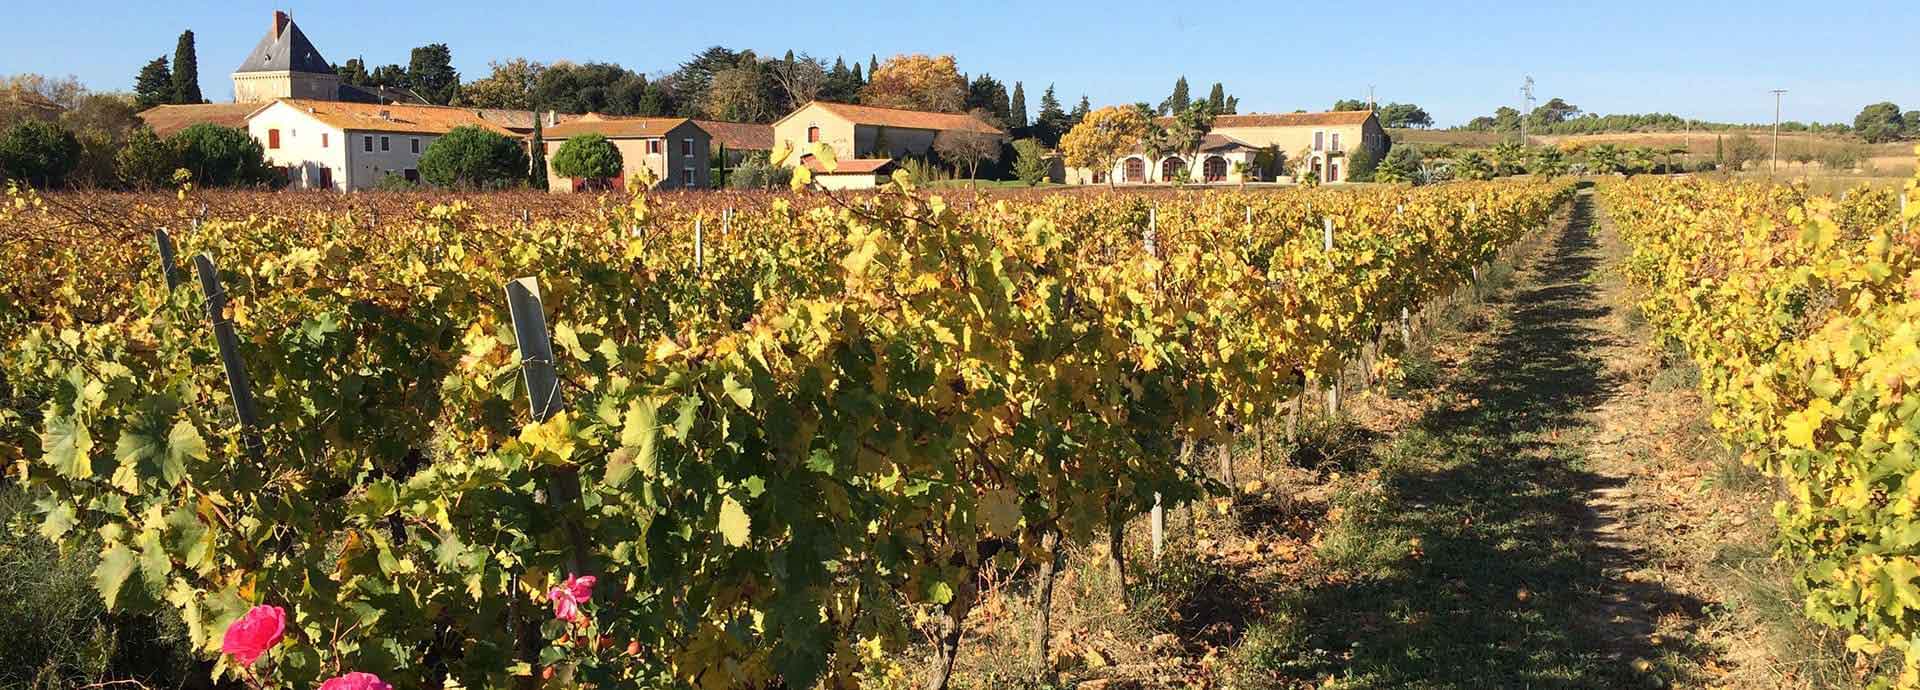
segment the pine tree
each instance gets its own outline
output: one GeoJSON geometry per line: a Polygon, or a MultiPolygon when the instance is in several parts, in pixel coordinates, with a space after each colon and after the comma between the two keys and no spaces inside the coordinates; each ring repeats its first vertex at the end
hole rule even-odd
{"type": "Polygon", "coordinates": [[[1040,102],[1040,107],[1035,123],[1036,135],[1050,147],[1057,145],[1058,141],[1070,127],[1068,118],[1056,97],[1054,87],[1050,84],[1044,92],[1040,102]]]}
{"type": "Polygon", "coordinates": [[[870,54],[870,60],[867,73],[870,80],[879,69],[879,65],[876,54],[870,54]]]}
{"type": "Polygon", "coordinates": [[[1016,81],[1010,99],[1008,126],[1013,129],[1025,129],[1028,125],[1028,114],[1022,82],[1016,81]]]}
{"type": "Polygon", "coordinates": [[[1183,75],[1177,81],[1169,98],[1161,103],[1158,110],[1160,114],[1164,115],[1186,111],[1191,104],[1188,83],[1183,75]]]}
{"type": "Polygon", "coordinates": [[[1215,82],[1212,87],[1208,99],[1208,105],[1213,112],[1217,114],[1224,112],[1226,105],[1226,98],[1223,85],[1219,82],[1215,82]]]}
{"type": "Polygon", "coordinates": [[[1069,129],[1079,124],[1091,113],[1090,102],[1087,96],[1083,94],[1077,105],[1069,115],[1069,129]]]}
{"type": "Polygon", "coordinates": [[[198,104],[204,102],[198,79],[194,33],[190,30],[186,30],[179,36],[173,61],[172,80],[174,94],[172,102],[179,104],[198,104]]]}
{"type": "Polygon", "coordinates": [[[856,62],[852,67],[852,82],[855,87],[855,91],[866,85],[866,78],[862,73],[862,68],[860,64],[856,62]]]}
{"type": "Polygon", "coordinates": [[[134,89],[136,105],[143,110],[159,105],[173,102],[175,94],[172,76],[167,57],[163,55],[146,64],[138,73],[134,89]]]}

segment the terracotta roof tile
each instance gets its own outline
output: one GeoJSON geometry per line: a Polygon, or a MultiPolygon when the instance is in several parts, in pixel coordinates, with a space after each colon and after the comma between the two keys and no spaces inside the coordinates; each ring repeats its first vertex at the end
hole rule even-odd
{"type": "Polygon", "coordinates": [[[472,109],[455,107],[397,104],[384,105],[335,101],[323,101],[283,98],[279,102],[303,111],[325,124],[344,130],[407,133],[444,134],[459,126],[474,126],[508,136],[518,136],[509,130],[479,116],[472,109]]]}
{"type": "Polygon", "coordinates": [[[1332,112],[1224,115],[1215,116],[1213,128],[1252,127],[1319,126],[1359,125],[1363,123],[1374,113],[1365,110],[1332,112]]]}
{"type": "Polygon", "coordinates": [[[662,137],[672,130],[691,121],[685,118],[641,117],[611,117],[590,113],[568,122],[544,129],[543,136],[552,141],[585,134],[598,134],[611,138],[635,138],[662,137]]]}
{"type": "Polygon", "coordinates": [[[160,105],[138,113],[138,117],[152,129],[157,136],[164,138],[195,124],[209,123],[227,127],[246,129],[248,116],[268,104],[263,102],[244,102],[179,105],[160,105]]]}
{"type": "Polygon", "coordinates": [[[856,124],[930,130],[959,130],[1004,135],[1004,132],[968,114],[960,113],[944,113],[888,108],[821,101],[814,101],[813,103],[856,124]]]}
{"type": "Polygon", "coordinates": [[[713,121],[693,120],[695,124],[708,133],[715,143],[730,150],[753,151],[769,151],[773,148],[774,138],[772,125],[713,121]]]}

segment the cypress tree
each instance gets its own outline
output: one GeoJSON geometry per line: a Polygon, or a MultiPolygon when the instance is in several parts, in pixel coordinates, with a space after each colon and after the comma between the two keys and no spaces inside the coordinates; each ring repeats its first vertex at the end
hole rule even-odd
{"type": "Polygon", "coordinates": [[[1183,75],[1177,81],[1169,98],[1160,105],[1159,112],[1163,115],[1187,111],[1191,103],[1188,83],[1183,75]]]}
{"type": "Polygon", "coordinates": [[[1069,129],[1068,116],[1062,108],[1055,94],[1054,87],[1050,84],[1043,94],[1035,124],[1036,134],[1049,146],[1057,145],[1059,138],[1069,129]]]}
{"type": "Polygon", "coordinates": [[[852,68],[852,82],[856,91],[861,87],[865,87],[866,79],[862,73],[862,68],[860,64],[856,62],[852,68]]]}
{"type": "Polygon", "coordinates": [[[167,57],[163,55],[146,64],[138,73],[134,89],[136,105],[143,109],[174,102],[175,91],[167,57]]]}
{"type": "Polygon", "coordinates": [[[1212,87],[1208,99],[1208,103],[1211,110],[1217,114],[1224,112],[1226,104],[1226,99],[1223,86],[1220,82],[1215,82],[1212,87]]]}
{"type": "Polygon", "coordinates": [[[536,190],[546,191],[548,184],[544,149],[543,128],[543,114],[537,101],[533,107],[534,124],[531,138],[530,153],[529,184],[536,190]]]}
{"type": "Polygon", "coordinates": [[[868,78],[870,78],[879,70],[879,65],[876,54],[870,54],[870,61],[868,69],[868,78]]]}
{"type": "Polygon", "coordinates": [[[1022,82],[1016,81],[1010,98],[1008,126],[1013,129],[1025,129],[1028,125],[1028,114],[1022,82]]]}
{"type": "Polygon", "coordinates": [[[180,104],[198,104],[204,102],[198,78],[194,33],[190,30],[186,30],[179,36],[173,61],[172,78],[174,96],[172,102],[180,104]]]}
{"type": "Polygon", "coordinates": [[[1077,105],[1069,114],[1069,129],[1073,126],[1077,125],[1087,117],[1090,113],[1090,102],[1087,96],[1083,95],[1077,105]]]}

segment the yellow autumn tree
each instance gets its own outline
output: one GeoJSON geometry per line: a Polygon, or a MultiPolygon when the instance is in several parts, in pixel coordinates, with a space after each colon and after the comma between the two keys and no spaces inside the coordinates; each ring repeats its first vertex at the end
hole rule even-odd
{"type": "MultiPolygon", "coordinates": [[[[1150,123],[1140,109],[1130,106],[1109,106],[1092,112],[1063,136],[1060,142],[1060,149],[1067,165],[1097,171],[1111,171],[1118,159],[1136,146],[1149,129],[1150,123]]],[[[1115,180],[1108,174],[1108,182],[1111,187],[1115,180]]]]}
{"type": "Polygon", "coordinates": [[[922,54],[896,56],[881,64],[869,77],[869,82],[861,91],[861,102],[866,105],[938,112],[961,112],[965,110],[966,84],[958,71],[955,59],[951,55],[932,57],[922,54]]]}

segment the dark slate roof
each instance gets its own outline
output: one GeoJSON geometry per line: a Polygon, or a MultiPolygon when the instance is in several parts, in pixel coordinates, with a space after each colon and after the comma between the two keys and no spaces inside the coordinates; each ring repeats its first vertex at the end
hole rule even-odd
{"type": "Polygon", "coordinates": [[[334,70],[292,20],[288,17],[283,28],[278,26],[271,30],[251,52],[236,72],[278,72],[291,70],[295,72],[333,74],[334,70]]]}
{"type": "Polygon", "coordinates": [[[371,86],[360,86],[343,83],[338,88],[338,100],[349,102],[384,104],[396,103],[401,104],[425,104],[422,100],[410,92],[402,90],[371,86]]]}

